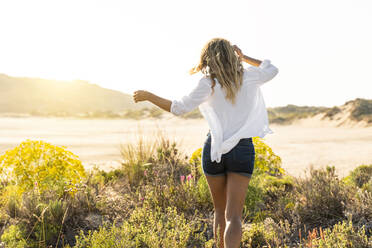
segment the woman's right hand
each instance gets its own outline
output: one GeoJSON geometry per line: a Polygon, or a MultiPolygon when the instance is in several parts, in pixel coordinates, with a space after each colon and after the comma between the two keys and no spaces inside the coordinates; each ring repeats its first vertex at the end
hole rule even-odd
{"type": "Polygon", "coordinates": [[[149,92],[144,90],[138,90],[134,92],[133,98],[135,103],[142,101],[145,101],[149,99],[149,92]]]}
{"type": "Polygon", "coordinates": [[[252,58],[243,54],[241,50],[237,45],[233,45],[233,48],[238,55],[241,60],[254,66],[258,67],[261,63],[262,61],[252,58]]]}
{"type": "Polygon", "coordinates": [[[243,57],[243,54],[241,50],[237,45],[233,45],[233,47],[235,51],[240,58],[243,57]]]}

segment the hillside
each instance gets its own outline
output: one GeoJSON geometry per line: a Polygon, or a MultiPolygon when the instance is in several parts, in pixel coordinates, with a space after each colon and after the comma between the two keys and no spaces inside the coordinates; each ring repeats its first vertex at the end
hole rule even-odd
{"type": "Polygon", "coordinates": [[[66,81],[50,80],[35,78],[27,78],[11,77],[0,73],[0,113],[20,113],[38,115],[50,115],[64,113],[64,115],[76,115],[77,113],[98,112],[100,111],[117,112],[125,110],[138,110],[147,107],[152,107],[149,102],[134,103],[131,95],[108,89],[103,88],[97,85],[84,81],[77,80],[73,81],[66,81]]]}
{"type": "MultiPolygon", "coordinates": [[[[89,118],[130,118],[137,119],[149,117],[159,118],[166,117],[174,117],[169,113],[157,107],[149,102],[144,102],[134,103],[131,95],[117,91],[103,88],[97,85],[82,80],[68,81],[49,80],[37,78],[29,78],[11,77],[4,74],[0,74],[0,115],[9,114],[22,114],[40,116],[71,116],[89,118]]],[[[291,104],[284,106],[268,108],[269,123],[285,125],[301,122],[303,124],[341,126],[349,125],[372,126],[372,100],[358,98],[347,102],[341,106],[335,106],[331,108],[318,106],[298,106],[291,104]]],[[[180,117],[187,119],[193,119],[202,118],[198,108],[180,117]]]]}

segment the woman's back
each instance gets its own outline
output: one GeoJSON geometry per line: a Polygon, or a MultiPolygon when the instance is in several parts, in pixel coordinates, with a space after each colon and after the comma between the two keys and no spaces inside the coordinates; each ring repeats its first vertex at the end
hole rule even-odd
{"type": "Polygon", "coordinates": [[[261,92],[258,84],[253,83],[249,79],[249,71],[245,70],[243,78],[243,82],[241,87],[236,96],[235,104],[232,104],[231,101],[227,100],[225,96],[225,92],[216,79],[215,93],[211,96],[210,100],[210,104],[213,108],[221,124],[223,135],[223,142],[229,138],[243,127],[249,117],[252,113],[261,92]]]}
{"type": "MultiPolygon", "coordinates": [[[[226,153],[232,149],[241,138],[248,138],[258,136],[262,138],[268,133],[273,133],[269,127],[267,111],[260,87],[261,85],[270,80],[278,73],[278,69],[271,64],[269,60],[264,60],[259,67],[252,66],[244,70],[242,86],[235,96],[235,104],[226,99],[224,90],[217,80],[214,89],[214,93],[209,96],[207,100],[200,104],[199,109],[209,124],[211,130],[212,140],[211,156],[212,160],[219,161],[222,154],[226,153]]],[[[211,87],[212,81],[209,77],[204,77],[201,81],[211,87]]]]}

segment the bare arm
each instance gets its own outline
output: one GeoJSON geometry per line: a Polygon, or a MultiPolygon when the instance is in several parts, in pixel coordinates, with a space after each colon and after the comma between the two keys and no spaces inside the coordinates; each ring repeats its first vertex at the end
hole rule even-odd
{"type": "Polygon", "coordinates": [[[263,62],[257,59],[255,59],[243,54],[240,48],[235,45],[234,44],[234,49],[242,61],[243,61],[254,66],[258,66],[263,62]]]}
{"type": "Polygon", "coordinates": [[[147,91],[141,90],[134,92],[134,100],[135,102],[148,100],[159,107],[177,116],[182,115],[191,111],[197,107],[202,103],[208,99],[212,92],[211,86],[211,82],[205,77],[201,78],[196,86],[190,92],[179,99],[170,100],[157,96],[154,94],[147,91]]]}
{"type": "Polygon", "coordinates": [[[254,66],[259,66],[262,62],[262,61],[255,59],[243,54],[241,58],[242,60],[243,61],[250,64],[254,66]]]}
{"type": "Polygon", "coordinates": [[[261,85],[267,82],[273,78],[278,74],[278,68],[271,64],[271,60],[265,59],[262,61],[252,58],[243,54],[239,47],[238,48],[235,44],[233,47],[235,51],[241,60],[254,66],[249,68],[249,70],[251,73],[251,77],[252,75],[255,79],[255,83],[261,85]]]}
{"type": "Polygon", "coordinates": [[[138,101],[149,101],[166,111],[170,112],[171,103],[173,103],[169,100],[164,98],[162,98],[150,92],[141,90],[137,90],[139,91],[134,92],[134,100],[137,104],[138,101]]]}

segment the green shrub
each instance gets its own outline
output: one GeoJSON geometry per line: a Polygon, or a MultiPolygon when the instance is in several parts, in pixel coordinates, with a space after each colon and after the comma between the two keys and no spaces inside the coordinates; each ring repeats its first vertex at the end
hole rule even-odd
{"type": "Polygon", "coordinates": [[[362,186],[362,190],[364,190],[372,193],[372,178],[370,178],[369,181],[362,186]]]}
{"type": "Polygon", "coordinates": [[[1,236],[1,240],[5,243],[6,247],[13,248],[25,248],[27,247],[26,238],[24,232],[20,226],[16,225],[12,225],[8,227],[1,236]]]}
{"type": "Polygon", "coordinates": [[[210,209],[212,206],[212,200],[207,181],[205,175],[201,176],[197,182],[197,186],[196,184],[197,190],[197,200],[201,205],[205,206],[210,209]]]}
{"type": "Polygon", "coordinates": [[[242,236],[242,240],[244,247],[263,247],[264,245],[268,245],[268,244],[266,240],[269,235],[273,236],[275,234],[271,233],[268,233],[265,229],[265,227],[262,222],[258,223],[254,223],[250,225],[249,230],[250,231],[243,231],[242,236]]]}
{"type": "MultiPolygon", "coordinates": [[[[370,123],[372,119],[372,100],[358,98],[354,100],[354,107],[351,112],[351,115],[352,119],[359,121],[364,119],[365,120],[370,123]]],[[[346,105],[348,103],[347,101],[346,105]]]]}
{"type": "Polygon", "coordinates": [[[22,193],[22,200],[14,207],[15,209],[14,214],[10,216],[20,224],[23,226],[22,231],[28,235],[26,235],[28,239],[27,243],[27,247],[38,247],[38,244],[56,244],[61,230],[65,222],[71,215],[73,211],[68,211],[68,205],[81,208],[84,207],[79,204],[73,204],[73,198],[56,199],[54,194],[51,195],[40,197],[39,193],[35,190],[22,193]]]}
{"type": "Polygon", "coordinates": [[[119,179],[123,178],[125,175],[123,171],[124,170],[118,169],[112,170],[107,172],[102,170],[100,170],[96,167],[92,169],[95,170],[94,177],[95,183],[104,185],[110,182],[114,182],[119,179]]]}
{"type": "MultiPolygon", "coordinates": [[[[345,215],[353,217],[352,218],[354,223],[360,226],[367,224],[368,222],[372,222],[372,192],[360,189],[358,189],[355,193],[353,198],[348,201],[346,206],[345,215]]],[[[372,235],[372,227],[370,224],[366,230],[366,231],[368,235],[372,235]]]]}
{"type": "Polygon", "coordinates": [[[203,172],[201,164],[202,148],[200,148],[195,151],[194,151],[189,160],[189,162],[191,166],[191,174],[197,181],[197,197],[198,201],[201,205],[208,206],[209,209],[213,207],[212,200],[208,184],[205,176],[203,172]]]}
{"type": "Polygon", "coordinates": [[[346,182],[350,181],[355,185],[360,188],[361,188],[366,184],[370,183],[370,182],[372,178],[372,164],[370,165],[361,165],[352,170],[347,177],[343,178],[343,181],[346,182]]]}
{"type": "Polygon", "coordinates": [[[258,223],[267,217],[274,217],[270,211],[270,210],[276,203],[275,201],[284,197],[288,191],[292,190],[292,182],[287,175],[285,178],[285,172],[281,165],[281,158],[274,153],[270,147],[263,142],[263,140],[258,137],[254,137],[253,141],[255,149],[255,161],[253,174],[248,187],[243,214],[244,218],[258,223]]]}
{"type": "Polygon", "coordinates": [[[259,183],[262,189],[267,202],[272,202],[276,201],[288,192],[292,190],[293,190],[294,186],[293,177],[289,176],[276,177],[268,175],[264,175],[266,176],[260,177],[259,183]]]}
{"type": "Polygon", "coordinates": [[[145,206],[134,210],[129,219],[124,221],[121,226],[103,227],[96,231],[85,234],[81,231],[77,239],[76,248],[115,247],[155,247],[202,247],[206,241],[204,235],[205,227],[195,221],[187,221],[182,213],[180,215],[174,207],[169,207],[163,210],[159,207],[154,208],[145,206]]]}
{"type": "Polygon", "coordinates": [[[264,210],[263,189],[253,181],[257,180],[252,178],[249,185],[248,186],[247,193],[245,199],[244,207],[243,211],[243,215],[246,220],[247,221],[252,220],[256,222],[260,222],[261,221],[265,218],[267,214],[264,210]]]}
{"type": "Polygon", "coordinates": [[[336,107],[331,108],[325,112],[325,116],[323,117],[327,117],[331,119],[332,120],[335,115],[341,112],[341,109],[339,107],[335,106],[336,107]]]}
{"type": "Polygon", "coordinates": [[[181,211],[189,216],[193,215],[196,209],[203,211],[204,210],[213,210],[213,205],[208,195],[209,191],[205,181],[203,184],[203,179],[197,179],[190,174],[182,176],[184,179],[174,180],[173,178],[169,178],[166,180],[157,178],[154,182],[150,182],[150,184],[137,188],[137,194],[140,194],[143,202],[147,204],[152,208],[160,207],[164,209],[170,206],[175,207],[179,211],[181,211]]]}
{"type": "Polygon", "coordinates": [[[10,185],[5,188],[7,190],[3,190],[1,194],[1,205],[2,209],[6,214],[12,218],[14,218],[18,215],[18,211],[19,207],[21,204],[21,198],[22,194],[20,194],[20,193],[17,186],[15,185],[10,185]]]}
{"type": "Polygon", "coordinates": [[[296,199],[294,199],[292,192],[294,188],[294,179],[290,176],[286,175],[278,177],[271,176],[266,174],[262,174],[252,179],[248,189],[245,206],[249,207],[250,213],[250,217],[252,217],[254,222],[262,221],[264,218],[269,217],[273,218],[277,222],[282,219],[292,218],[291,213],[294,207],[296,199]]]}
{"type": "Polygon", "coordinates": [[[297,200],[294,210],[296,214],[300,217],[301,223],[305,223],[309,226],[317,226],[323,223],[331,224],[345,217],[344,212],[347,203],[351,196],[350,189],[342,184],[335,173],[335,167],[326,166],[328,167],[325,169],[315,169],[310,166],[310,177],[306,178],[295,178],[296,183],[295,184],[294,193],[297,200]]]}
{"type": "Polygon", "coordinates": [[[247,225],[249,227],[243,228],[242,239],[242,243],[243,247],[289,247],[285,245],[290,243],[290,238],[293,231],[288,221],[280,221],[279,223],[275,223],[273,219],[269,218],[265,218],[264,221],[247,225]]]}

